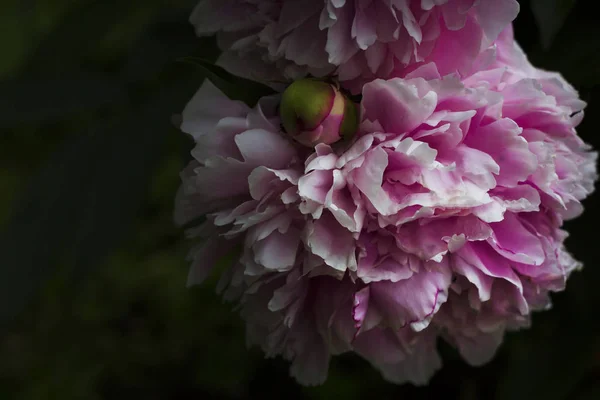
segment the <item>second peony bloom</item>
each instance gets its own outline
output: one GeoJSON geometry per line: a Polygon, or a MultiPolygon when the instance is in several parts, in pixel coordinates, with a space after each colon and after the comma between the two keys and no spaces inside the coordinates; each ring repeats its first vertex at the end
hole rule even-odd
{"type": "Polygon", "coordinates": [[[218,63],[234,74],[268,82],[301,78],[307,75],[322,76],[334,74],[343,85],[359,94],[362,84],[376,78],[386,78],[397,76],[399,71],[418,63],[436,62],[442,75],[455,70],[468,74],[479,53],[493,43],[501,32],[519,13],[519,3],[515,0],[366,0],[203,0],[197,5],[190,19],[198,35],[217,34],[218,42],[223,51],[218,63]]]}

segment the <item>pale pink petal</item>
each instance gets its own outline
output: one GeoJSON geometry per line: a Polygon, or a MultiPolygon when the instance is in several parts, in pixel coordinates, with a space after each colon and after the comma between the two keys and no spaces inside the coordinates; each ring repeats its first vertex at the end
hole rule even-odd
{"type": "Polygon", "coordinates": [[[320,219],[311,224],[307,225],[306,232],[305,243],[312,253],[322,258],[326,264],[337,270],[344,271],[347,269],[356,270],[356,251],[354,241],[351,233],[344,228],[339,226],[330,214],[325,213],[320,219]]]}
{"type": "Polygon", "coordinates": [[[437,270],[423,270],[414,275],[409,279],[396,282],[376,282],[371,284],[371,300],[370,307],[377,307],[380,313],[385,316],[389,324],[396,330],[408,325],[417,332],[426,328],[436,312],[447,298],[447,291],[450,284],[451,272],[444,267],[437,270]]]}
{"type": "Polygon", "coordinates": [[[426,120],[433,112],[437,103],[437,94],[433,91],[428,91],[424,93],[419,93],[418,80],[405,81],[401,79],[393,79],[388,81],[376,80],[366,85],[363,90],[362,112],[363,118],[372,121],[378,121],[387,133],[403,134],[415,128],[426,120]]]}

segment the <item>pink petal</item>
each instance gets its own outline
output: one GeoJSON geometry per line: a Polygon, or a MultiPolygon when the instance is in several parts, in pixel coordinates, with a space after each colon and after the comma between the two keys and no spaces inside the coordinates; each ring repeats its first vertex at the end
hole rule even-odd
{"type": "Polygon", "coordinates": [[[321,218],[307,225],[305,243],[312,253],[322,258],[326,264],[339,271],[345,271],[346,269],[355,270],[357,264],[356,260],[354,240],[351,233],[338,225],[334,218],[329,213],[325,213],[321,218]]]}
{"type": "Polygon", "coordinates": [[[427,91],[427,85],[418,79],[407,81],[400,79],[392,79],[387,81],[376,80],[365,85],[363,89],[362,114],[364,119],[371,121],[378,121],[387,133],[403,134],[415,128],[427,119],[433,112],[437,103],[437,94],[433,91],[427,91]],[[418,85],[422,85],[424,93],[420,93],[418,85]]]}
{"type": "Polygon", "coordinates": [[[371,294],[373,303],[386,318],[391,326],[395,329],[399,329],[408,324],[416,331],[426,328],[435,313],[447,298],[447,291],[450,284],[451,272],[445,268],[440,268],[432,271],[423,270],[409,278],[395,283],[389,282],[377,282],[371,284],[371,294]]]}

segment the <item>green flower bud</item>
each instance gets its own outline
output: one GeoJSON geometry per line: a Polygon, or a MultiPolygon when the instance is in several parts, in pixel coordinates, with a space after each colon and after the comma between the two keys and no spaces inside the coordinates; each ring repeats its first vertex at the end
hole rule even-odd
{"type": "Polygon", "coordinates": [[[303,145],[312,147],[319,143],[332,144],[343,138],[349,138],[353,137],[358,127],[358,113],[357,106],[334,85],[317,79],[307,78],[293,82],[283,93],[280,108],[280,115],[283,127],[290,136],[303,145]]]}

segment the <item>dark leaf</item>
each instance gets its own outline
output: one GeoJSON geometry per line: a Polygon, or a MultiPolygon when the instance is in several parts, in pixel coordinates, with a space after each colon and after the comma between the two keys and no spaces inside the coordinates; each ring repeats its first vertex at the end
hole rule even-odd
{"type": "Polygon", "coordinates": [[[218,54],[218,50],[214,37],[204,38],[199,38],[195,36],[192,25],[187,22],[187,12],[183,15],[177,13],[167,14],[159,21],[148,28],[131,48],[121,72],[122,78],[129,82],[139,82],[155,78],[166,65],[173,63],[178,59],[192,55],[199,55],[208,60],[214,60],[218,54]]]}
{"type": "Polygon", "coordinates": [[[531,7],[540,31],[542,45],[546,48],[550,47],[555,37],[562,27],[570,12],[577,0],[531,0],[531,7]]]}
{"type": "Polygon", "coordinates": [[[188,57],[180,60],[192,64],[200,68],[204,75],[208,79],[225,94],[232,99],[242,101],[252,108],[261,97],[270,95],[276,92],[269,87],[260,83],[236,76],[228,72],[224,69],[205,59],[192,57],[188,57]]]}

